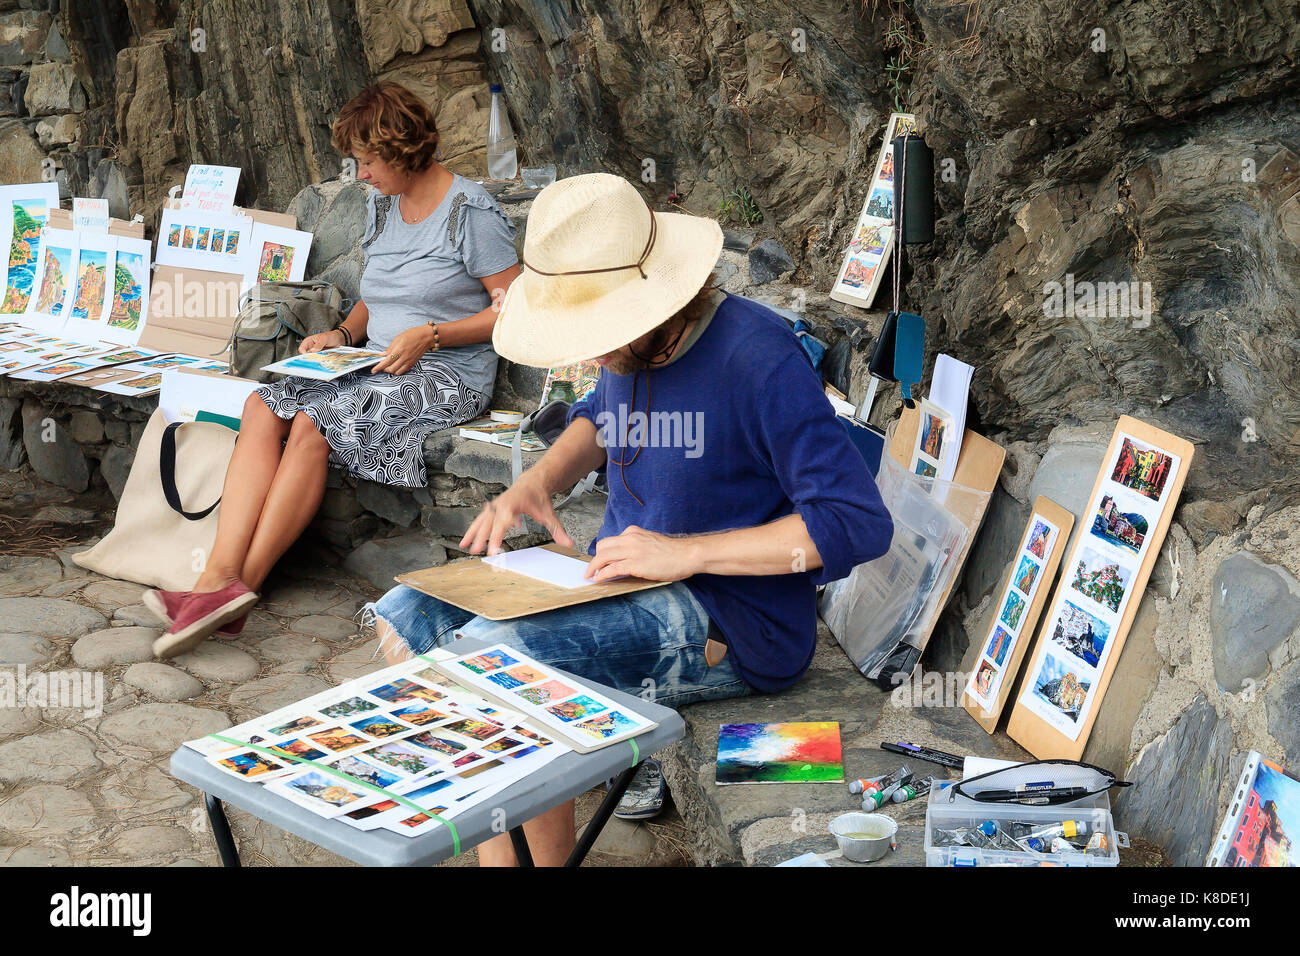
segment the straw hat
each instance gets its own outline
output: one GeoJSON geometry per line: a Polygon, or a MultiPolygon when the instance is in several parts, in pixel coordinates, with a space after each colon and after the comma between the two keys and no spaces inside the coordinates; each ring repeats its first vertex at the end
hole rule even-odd
{"type": "Polygon", "coordinates": [[[521,275],[512,283],[503,301],[492,339],[495,351],[508,360],[536,367],[548,367],[592,359],[619,349],[647,333],[685,306],[706,282],[722,250],[722,230],[714,220],[687,215],[653,212],[631,183],[617,176],[597,173],[557,180],[538,195],[529,217],[521,275]]]}

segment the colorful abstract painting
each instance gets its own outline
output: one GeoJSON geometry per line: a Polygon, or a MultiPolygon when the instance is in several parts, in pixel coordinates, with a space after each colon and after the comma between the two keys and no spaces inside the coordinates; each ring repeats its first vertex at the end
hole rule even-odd
{"type": "Polygon", "coordinates": [[[715,781],[719,784],[775,783],[815,783],[844,782],[839,722],[794,722],[762,724],[725,724],[720,728],[715,781]]]}

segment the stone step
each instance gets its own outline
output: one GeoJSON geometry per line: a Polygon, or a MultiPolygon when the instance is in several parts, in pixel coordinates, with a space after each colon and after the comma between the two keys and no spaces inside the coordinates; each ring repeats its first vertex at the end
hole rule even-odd
{"type": "MultiPolygon", "coordinates": [[[[826,827],[838,814],[861,810],[861,799],[849,793],[847,784],[808,784],[716,785],[715,775],[719,729],[721,724],[826,721],[839,721],[846,781],[889,773],[905,762],[918,777],[949,776],[943,767],[905,758],[879,749],[881,741],[906,740],[947,752],[1020,760],[1032,759],[1006,736],[989,737],[961,707],[904,707],[861,675],[827,629],[819,621],[818,643],[810,670],[792,689],[780,694],[751,696],[691,704],[679,709],[687,725],[684,740],[660,754],[673,799],[696,840],[691,850],[697,865],[773,865],[807,852],[823,853],[837,848],[826,827]]],[[[888,805],[880,810],[899,821],[898,849],[874,865],[924,865],[924,800],[888,805]]]]}

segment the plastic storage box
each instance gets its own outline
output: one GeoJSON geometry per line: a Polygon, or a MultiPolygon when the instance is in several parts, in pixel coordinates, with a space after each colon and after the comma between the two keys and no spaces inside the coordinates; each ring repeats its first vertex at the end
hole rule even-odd
{"type": "Polygon", "coordinates": [[[931,791],[927,806],[925,844],[926,866],[1047,866],[1114,867],[1119,863],[1118,848],[1128,846],[1127,834],[1115,832],[1107,793],[1066,805],[1052,806],[1024,806],[1017,804],[983,803],[956,796],[950,800],[950,790],[946,789],[931,791]],[[935,831],[977,826],[988,820],[999,822],[1017,821],[1045,826],[1068,820],[1086,821],[1090,832],[1102,832],[1106,838],[1108,850],[1107,854],[1042,854],[1025,851],[1018,852],[960,846],[935,846],[935,831]]]}

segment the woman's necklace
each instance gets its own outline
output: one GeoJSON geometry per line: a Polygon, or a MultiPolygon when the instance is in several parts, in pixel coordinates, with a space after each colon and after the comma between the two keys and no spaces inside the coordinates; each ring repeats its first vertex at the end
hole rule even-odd
{"type": "Polygon", "coordinates": [[[439,182],[435,181],[432,188],[432,194],[427,204],[422,202],[419,207],[413,208],[414,202],[410,192],[402,193],[407,202],[402,210],[402,218],[407,224],[412,225],[418,224],[423,221],[437,209],[449,190],[453,178],[449,177],[445,187],[439,182]],[[412,215],[408,219],[408,214],[412,215]]]}

